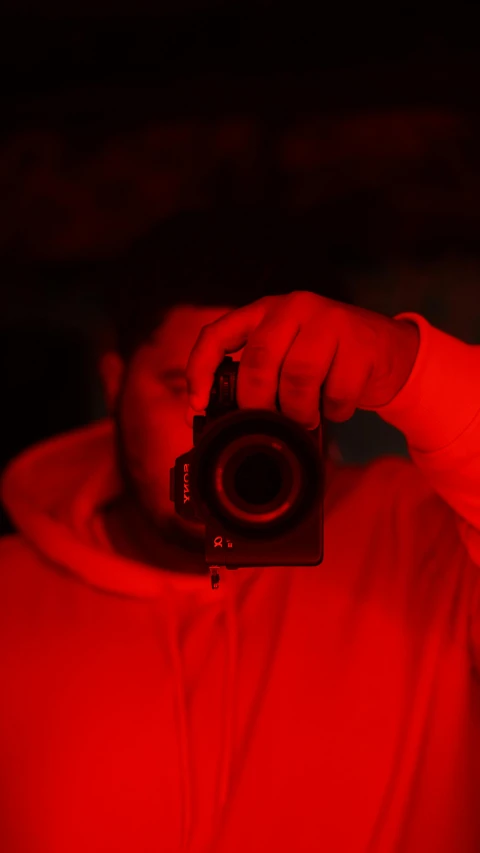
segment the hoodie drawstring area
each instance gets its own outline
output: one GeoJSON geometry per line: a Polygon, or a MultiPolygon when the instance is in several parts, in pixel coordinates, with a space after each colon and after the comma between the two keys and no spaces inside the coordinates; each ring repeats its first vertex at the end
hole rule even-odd
{"type": "MultiPolygon", "coordinates": [[[[156,607],[156,617],[160,613],[166,624],[168,635],[168,646],[171,654],[179,727],[178,731],[181,785],[181,843],[180,850],[185,853],[190,850],[193,826],[193,774],[191,765],[192,759],[188,725],[185,689],[184,666],[179,648],[178,637],[178,628],[175,618],[175,608],[165,607],[165,598],[158,600],[156,607]]],[[[225,590],[227,657],[225,687],[226,696],[222,746],[221,753],[222,757],[217,788],[218,818],[227,802],[230,782],[233,753],[233,728],[235,704],[235,694],[238,648],[238,635],[235,592],[235,584],[229,584],[225,569],[222,578],[225,590]]],[[[210,580],[207,576],[204,582],[210,586],[210,580]]],[[[215,591],[211,589],[211,594],[215,596],[215,591]]],[[[213,720],[213,727],[217,723],[213,720]]]]}

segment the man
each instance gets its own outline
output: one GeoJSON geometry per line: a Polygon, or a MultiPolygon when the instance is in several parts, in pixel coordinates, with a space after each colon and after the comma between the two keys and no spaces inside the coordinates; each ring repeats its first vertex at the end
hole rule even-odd
{"type": "MultiPolygon", "coordinates": [[[[324,280],[315,288],[304,270],[287,289],[278,273],[255,277],[256,299],[234,283],[249,280],[238,241],[225,249],[229,225],[209,239],[194,219],[167,226],[156,247],[160,266],[149,295],[172,303],[160,320],[147,299],[131,299],[142,273],[138,253],[116,275],[116,345],[102,356],[100,369],[110,418],[29,449],[9,466],[2,482],[3,501],[19,533],[1,542],[2,710],[2,850],[26,853],[157,851],[282,851],[470,853],[479,849],[478,794],[479,535],[480,351],[436,329],[415,313],[390,319],[326,296],[324,280]],[[197,410],[203,410],[213,371],[226,351],[239,360],[239,406],[274,406],[275,394],[291,417],[312,427],[320,386],[325,390],[326,417],[341,422],[358,407],[373,409],[404,432],[412,459],[388,457],[358,468],[328,462],[325,495],[325,556],[321,566],[249,568],[223,573],[219,590],[212,591],[203,557],[202,526],[182,523],[169,500],[169,471],[176,457],[191,448],[191,392],[201,395],[197,410]],[[188,277],[188,262],[199,291],[186,302],[179,283],[188,277]],[[210,305],[212,278],[227,283],[210,305]]],[[[293,272],[281,264],[287,283],[293,272]]]]}

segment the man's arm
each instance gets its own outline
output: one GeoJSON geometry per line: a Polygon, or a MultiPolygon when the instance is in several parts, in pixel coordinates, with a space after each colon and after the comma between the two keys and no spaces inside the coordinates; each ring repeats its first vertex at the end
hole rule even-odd
{"type": "MultiPolygon", "coordinates": [[[[453,509],[459,533],[472,561],[480,567],[480,346],[468,344],[435,328],[419,314],[403,313],[395,317],[416,323],[420,334],[420,344],[413,369],[407,381],[391,402],[384,406],[373,409],[386,421],[401,431],[407,440],[410,458],[426,477],[433,488],[453,509]]],[[[473,643],[480,663],[480,571],[475,599],[472,603],[473,643]]]]}
{"type": "Polygon", "coordinates": [[[432,486],[453,509],[457,515],[459,530],[473,560],[480,566],[480,346],[470,345],[435,328],[419,314],[405,313],[394,317],[416,323],[420,333],[420,345],[413,369],[406,383],[389,404],[374,409],[385,421],[400,430],[406,438],[411,459],[428,479],[432,486]]]}

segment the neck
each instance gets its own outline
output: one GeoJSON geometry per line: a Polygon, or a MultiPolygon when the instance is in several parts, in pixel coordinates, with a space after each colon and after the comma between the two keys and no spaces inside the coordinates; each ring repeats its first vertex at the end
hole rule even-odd
{"type": "Polygon", "coordinates": [[[204,558],[204,546],[201,540],[191,544],[185,534],[177,530],[174,522],[166,522],[165,527],[156,527],[130,496],[122,495],[106,508],[104,516],[107,535],[116,552],[127,558],[172,571],[187,572],[196,574],[207,572],[207,567],[204,558]]]}

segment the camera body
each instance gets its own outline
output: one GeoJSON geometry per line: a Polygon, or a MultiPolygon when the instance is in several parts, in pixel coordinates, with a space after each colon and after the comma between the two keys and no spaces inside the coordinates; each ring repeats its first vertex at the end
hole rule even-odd
{"type": "Polygon", "coordinates": [[[239,364],[227,355],[216,371],[205,416],[195,415],[193,421],[193,448],[176,459],[174,467],[170,469],[170,499],[174,502],[176,513],[185,519],[205,524],[205,560],[210,569],[213,588],[217,588],[219,581],[218,568],[236,569],[253,566],[317,565],[323,561],[323,520],[324,464],[322,422],[313,430],[306,429],[280,412],[263,409],[239,409],[236,403],[236,383],[239,364]]]}

